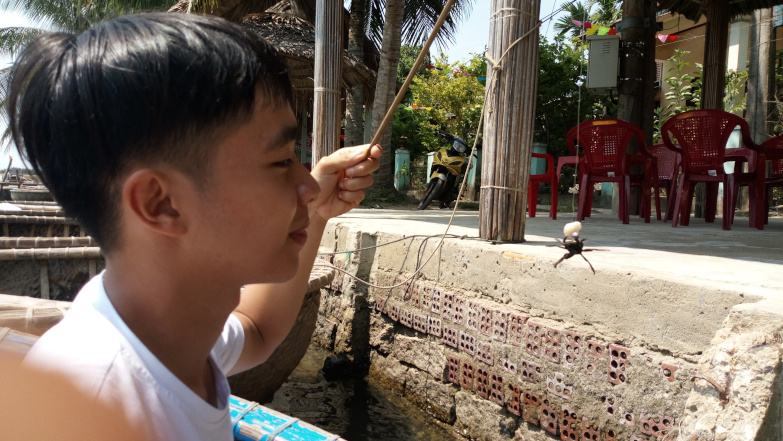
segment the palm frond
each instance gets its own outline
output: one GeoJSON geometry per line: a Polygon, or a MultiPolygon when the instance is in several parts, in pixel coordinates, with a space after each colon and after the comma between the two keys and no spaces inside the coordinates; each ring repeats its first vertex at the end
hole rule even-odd
{"type": "Polygon", "coordinates": [[[31,40],[35,37],[47,31],[41,29],[22,27],[11,27],[7,28],[0,28],[0,53],[6,53],[13,57],[21,51],[27,44],[31,40]]]}
{"type": "MultiPolygon", "coordinates": [[[[403,22],[402,37],[403,43],[412,45],[421,44],[432,30],[447,0],[408,0],[405,5],[403,22]]],[[[440,46],[453,41],[456,37],[457,25],[464,17],[469,16],[473,0],[459,0],[454,5],[436,39],[440,46]]]]}

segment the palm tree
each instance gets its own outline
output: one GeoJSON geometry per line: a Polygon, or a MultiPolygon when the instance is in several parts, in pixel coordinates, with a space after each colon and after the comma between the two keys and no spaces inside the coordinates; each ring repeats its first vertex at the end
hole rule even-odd
{"type": "Polygon", "coordinates": [[[554,23],[554,28],[559,31],[559,35],[563,35],[569,32],[572,32],[574,36],[578,36],[582,31],[582,28],[573,23],[572,20],[583,22],[588,21],[590,16],[590,6],[580,1],[562,5],[563,9],[568,15],[562,16],[554,23]]]}

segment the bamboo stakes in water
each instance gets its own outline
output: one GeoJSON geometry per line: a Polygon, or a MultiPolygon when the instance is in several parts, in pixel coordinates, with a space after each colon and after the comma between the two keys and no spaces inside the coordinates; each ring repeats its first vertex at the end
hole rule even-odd
{"type": "Polygon", "coordinates": [[[484,139],[485,152],[482,167],[482,184],[480,200],[480,217],[479,236],[486,239],[505,241],[523,241],[526,211],[527,191],[530,168],[530,154],[532,149],[537,77],[538,35],[537,31],[540,0],[493,0],[491,6],[489,53],[491,62],[488,70],[486,116],[484,139]]]}

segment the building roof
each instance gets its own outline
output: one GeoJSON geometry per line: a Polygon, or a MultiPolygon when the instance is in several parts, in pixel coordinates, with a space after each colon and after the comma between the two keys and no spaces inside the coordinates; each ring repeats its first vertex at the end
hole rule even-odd
{"type": "Polygon", "coordinates": [[[753,10],[773,7],[781,3],[781,0],[658,0],[659,9],[667,9],[672,12],[679,13],[696,22],[702,15],[706,15],[707,7],[709,1],[719,1],[722,7],[728,7],[730,12],[730,16],[734,17],[752,12],[753,10]]]}

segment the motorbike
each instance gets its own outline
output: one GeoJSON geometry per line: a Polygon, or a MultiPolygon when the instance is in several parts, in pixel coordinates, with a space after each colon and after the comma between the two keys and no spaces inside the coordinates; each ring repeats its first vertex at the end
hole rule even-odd
{"type": "Polygon", "coordinates": [[[469,147],[465,140],[450,134],[442,132],[437,133],[446,139],[450,145],[440,149],[436,154],[430,172],[430,180],[423,198],[418,206],[418,210],[424,210],[435,200],[440,200],[440,208],[447,208],[451,202],[458,197],[459,186],[467,168],[469,147]]]}

